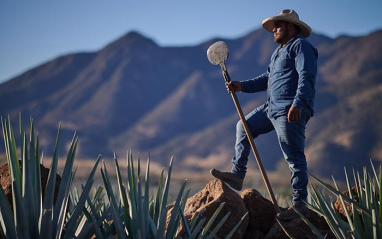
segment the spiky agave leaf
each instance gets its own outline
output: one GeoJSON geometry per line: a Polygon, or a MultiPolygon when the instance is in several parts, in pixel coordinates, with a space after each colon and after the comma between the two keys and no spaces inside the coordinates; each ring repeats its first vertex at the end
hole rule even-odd
{"type": "Polygon", "coordinates": [[[11,207],[8,201],[4,191],[2,187],[0,187],[0,224],[2,228],[2,230],[6,238],[16,238],[16,226],[14,222],[13,213],[11,209],[11,207]]]}
{"type": "Polygon", "coordinates": [[[86,202],[88,196],[94,181],[94,176],[99,163],[101,159],[101,155],[100,157],[99,155],[92,170],[83,189],[82,193],[74,210],[70,216],[70,217],[65,227],[65,233],[63,236],[64,239],[69,238],[74,238],[75,236],[76,226],[79,218],[82,212],[86,202]]]}
{"type": "Polygon", "coordinates": [[[230,239],[239,227],[241,224],[245,219],[248,215],[249,212],[247,212],[236,225],[225,238],[226,239],[230,239]]]}
{"type": "Polygon", "coordinates": [[[112,189],[112,185],[110,181],[110,179],[108,175],[107,170],[105,163],[104,163],[103,167],[101,170],[101,172],[105,187],[110,203],[111,214],[112,214],[114,221],[114,225],[116,229],[119,238],[126,238],[126,235],[123,224],[120,217],[119,212],[119,208],[117,204],[116,198],[112,189]]]}

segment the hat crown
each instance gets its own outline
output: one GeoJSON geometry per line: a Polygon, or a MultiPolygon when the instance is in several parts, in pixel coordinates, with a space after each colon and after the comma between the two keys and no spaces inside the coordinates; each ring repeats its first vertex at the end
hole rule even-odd
{"type": "Polygon", "coordinates": [[[290,9],[286,9],[282,11],[279,15],[281,17],[283,17],[291,19],[299,20],[299,16],[298,15],[294,10],[290,9]]]}

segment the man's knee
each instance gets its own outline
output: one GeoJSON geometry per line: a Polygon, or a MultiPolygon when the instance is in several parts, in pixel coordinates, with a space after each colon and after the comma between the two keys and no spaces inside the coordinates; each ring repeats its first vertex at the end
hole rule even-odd
{"type": "Polygon", "coordinates": [[[239,120],[236,125],[236,130],[237,132],[242,133],[244,132],[245,134],[245,130],[241,121],[242,120],[239,120]]]}

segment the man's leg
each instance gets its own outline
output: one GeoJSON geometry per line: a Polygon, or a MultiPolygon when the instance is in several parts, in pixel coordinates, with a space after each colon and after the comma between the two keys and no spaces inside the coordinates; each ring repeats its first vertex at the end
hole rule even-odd
{"type": "Polygon", "coordinates": [[[309,119],[309,117],[303,110],[300,121],[289,123],[286,116],[281,116],[271,120],[275,128],[278,137],[279,143],[283,153],[284,157],[288,163],[291,173],[291,185],[293,190],[292,201],[293,204],[303,204],[307,197],[307,185],[308,181],[307,170],[307,165],[306,158],[304,153],[305,143],[305,132],[306,124],[309,119]]]}
{"type": "MultiPolygon", "coordinates": [[[[243,126],[241,121],[238,121],[236,128],[236,134],[235,155],[232,160],[233,166],[230,172],[222,172],[215,169],[211,169],[210,172],[214,177],[221,180],[229,185],[236,190],[241,190],[243,185],[243,180],[245,176],[247,169],[246,165],[247,165],[248,158],[251,148],[243,126]]],[[[247,123],[252,135],[254,138],[261,134],[264,134],[273,130],[274,129],[271,121],[268,119],[265,104],[256,109],[246,116],[247,123]]]]}
{"type": "MultiPolygon", "coordinates": [[[[251,147],[244,128],[242,123],[243,122],[239,121],[236,126],[236,136],[235,151],[235,155],[232,160],[233,166],[231,172],[239,177],[239,178],[244,179],[246,174],[247,168],[248,157],[251,151],[251,147]]],[[[267,133],[273,130],[274,128],[271,121],[268,119],[267,115],[266,106],[262,105],[254,110],[246,116],[247,123],[253,137],[254,139],[261,134],[267,133]]]]}

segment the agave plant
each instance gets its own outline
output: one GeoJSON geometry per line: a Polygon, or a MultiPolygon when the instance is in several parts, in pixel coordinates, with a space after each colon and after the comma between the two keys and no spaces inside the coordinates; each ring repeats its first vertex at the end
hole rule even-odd
{"type": "MultiPolygon", "coordinates": [[[[353,238],[357,239],[378,238],[382,238],[382,185],[382,171],[380,165],[378,175],[372,162],[371,161],[372,174],[368,173],[365,166],[363,170],[363,178],[360,173],[353,170],[353,174],[355,191],[358,195],[358,200],[355,200],[354,193],[345,167],[345,172],[346,180],[349,196],[347,196],[341,192],[334,178],[333,177],[334,187],[311,175],[324,189],[333,194],[339,199],[344,209],[347,220],[343,220],[334,207],[334,202],[329,199],[322,191],[318,190],[315,186],[311,185],[311,195],[313,203],[307,205],[312,209],[325,218],[333,233],[338,238],[353,238]],[[348,212],[347,205],[351,207],[351,213],[348,212]]],[[[319,238],[325,238],[301,213],[297,212],[312,230],[319,238]]]]}
{"type": "MultiPolygon", "coordinates": [[[[142,186],[140,160],[139,155],[137,162],[137,175],[135,171],[133,158],[130,151],[127,158],[127,189],[123,183],[118,162],[116,155],[114,157],[116,169],[118,191],[119,199],[114,192],[105,163],[101,171],[105,187],[110,203],[110,210],[118,238],[174,238],[209,238],[213,238],[229,216],[229,212],[212,230],[211,226],[222,208],[225,204],[221,204],[211,219],[206,224],[204,219],[198,221],[198,214],[195,215],[189,223],[184,216],[184,207],[190,190],[185,191],[187,179],[182,185],[175,201],[172,205],[170,219],[166,220],[169,213],[168,200],[173,160],[171,159],[166,180],[163,185],[163,179],[164,171],[162,168],[156,193],[153,197],[149,198],[150,176],[150,157],[147,161],[144,192],[143,194],[142,186]],[[179,236],[181,224],[183,227],[183,234],[179,236]]],[[[230,238],[237,229],[246,216],[246,214],[241,220],[226,238],[230,238]]]]}
{"type": "Polygon", "coordinates": [[[70,190],[75,174],[73,170],[73,164],[78,140],[78,136],[74,135],[67,157],[55,204],[54,199],[58,159],[58,153],[60,134],[60,125],[59,127],[53,156],[44,196],[42,192],[40,165],[43,160],[42,153],[40,156],[39,141],[39,136],[35,137],[34,131],[33,120],[30,121],[29,147],[28,149],[27,136],[23,129],[20,116],[20,137],[21,141],[20,152],[20,160],[18,155],[14,133],[10,119],[6,120],[1,119],[7,160],[9,166],[12,183],[12,207],[6,198],[4,190],[0,186],[0,226],[5,238],[74,238],[78,229],[78,223],[91,189],[95,172],[100,159],[98,158],[78,200],[71,203],[73,210],[68,211],[68,204],[70,200],[70,190]]]}

